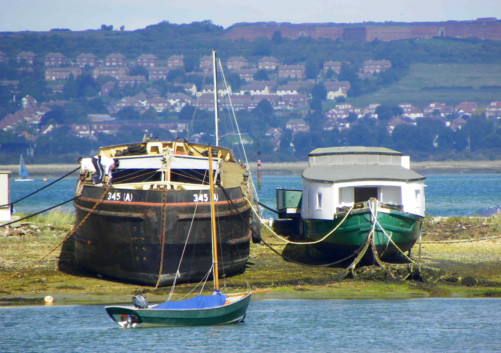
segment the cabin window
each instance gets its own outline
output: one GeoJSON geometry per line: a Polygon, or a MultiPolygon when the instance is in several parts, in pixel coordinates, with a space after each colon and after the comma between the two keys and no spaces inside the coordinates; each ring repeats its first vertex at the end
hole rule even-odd
{"type": "MultiPolygon", "coordinates": [[[[170,182],[197,184],[209,185],[209,175],[207,170],[193,169],[171,169],[170,182]]],[[[216,183],[220,183],[220,176],[218,173],[216,183]]]]}
{"type": "Polygon", "coordinates": [[[316,208],[319,209],[323,208],[322,207],[322,195],[321,193],[317,193],[317,204],[316,208]]]}
{"type": "Polygon", "coordinates": [[[371,198],[378,198],[378,188],[376,187],[356,187],[354,190],[354,202],[356,203],[368,201],[371,198]]]}
{"type": "Polygon", "coordinates": [[[156,169],[118,169],[112,172],[112,184],[127,183],[136,183],[145,182],[162,181],[162,173],[156,169]]]}

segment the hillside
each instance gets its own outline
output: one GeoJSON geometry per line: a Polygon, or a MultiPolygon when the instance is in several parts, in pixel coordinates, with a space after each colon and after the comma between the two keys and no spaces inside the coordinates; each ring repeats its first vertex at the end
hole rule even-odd
{"type": "Polygon", "coordinates": [[[241,128],[249,137],[250,158],[271,162],[303,160],[313,148],[337,145],[385,146],[411,155],[413,160],[476,159],[495,159],[499,157],[501,141],[501,63],[501,40],[496,40],[501,21],[486,18],[482,21],[453,22],[437,33],[438,24],[287,24],[241,24],[225,29],[207,21],[183,25],[176,25],[164,22],[136,31],[118,31],[103,25],[103,29],[77,32],[61,29],[44,32],[0,33],[0,163],[15,163],[21,154],[27,154],[29,164],[61,162],[72,163],[77,156],[91,153],[97,146],[141,140],[145,134],[161,138],[210,139],[207,133],[213,126],[210,117],[213,97],[204,85],[212,49],[216,49],[225,69],[241,128]]]}
{"type": "Polygon", "coordinates": [[[410,66],[408,73],[396,82],[381,88],[374,92],[363,96],[349,99],[352,104],[359,106],[365,106],[376,101],[382,104],[396,105],[402,102],[407,102],[422,107],[434,101],[447,102],[453,106],[463,101],[474,101],[481,105],[485,105],[492,101],[499,100],[501,96],[501,64],[494,63],[486,64],[455,64],[451,63],[445,64],[437,64],[415,63],[410,66]]]}

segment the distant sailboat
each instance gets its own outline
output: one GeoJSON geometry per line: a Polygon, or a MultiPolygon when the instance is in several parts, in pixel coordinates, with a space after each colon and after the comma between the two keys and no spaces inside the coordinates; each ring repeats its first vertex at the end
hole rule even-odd
{"type": "Polygon", "coordinates": [[[23,157],[21,154],[20,158],[19,167],[19,177],[14,181],[33,181],[33,179],[31,179],[26,169],[26,165],[23,157]]]}

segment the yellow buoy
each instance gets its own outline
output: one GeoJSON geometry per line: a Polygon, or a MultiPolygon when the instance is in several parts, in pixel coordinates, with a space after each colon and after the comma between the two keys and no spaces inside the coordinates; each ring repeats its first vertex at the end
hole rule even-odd
{"type": "Polygon", "coordinates": [[[52,305],[54,300],[52,296],[45,296],[44,301],[45,305],[52,305]]]}

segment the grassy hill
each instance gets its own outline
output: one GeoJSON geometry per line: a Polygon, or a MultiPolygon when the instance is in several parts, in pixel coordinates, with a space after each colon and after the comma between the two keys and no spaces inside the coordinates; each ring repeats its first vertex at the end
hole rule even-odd
{"type": "Polygon", "coordinates": [[[474,101],[483,106],[495,100],[501,100],[501,64],[428,64],[418,63],[411,65],[409,73],[399,81],[392,84],[371,94],[349,99],[349,102],[357,106],[364,106],[374,102],[393,105],[404,102],[411,103],[421,108],[432,102],[443,102],[453,106],[462,101],[474,101]]]}

